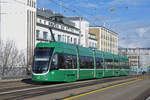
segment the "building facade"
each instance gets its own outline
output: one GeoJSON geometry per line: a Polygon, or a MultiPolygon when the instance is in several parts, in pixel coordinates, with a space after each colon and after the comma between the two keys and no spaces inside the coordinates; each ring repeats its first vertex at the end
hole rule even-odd
{"type": "Polygon", "coordinates": [[[30,55],[33,55],[33,51],[35,44],[35,34],[36,16],[36,0],[1,0],[0,3],[0,39],[4,41],[11,40],[13,40],[18,48],[21,50],[24,50],[27,57],[27,61],[30,61],[30,55]]]}
{"type": "Polygon", "coordinates": [[[150,61],[149,63],[150,59],[150,48],[119,48],[119,54],[125,56],[127,56],[129,58],[131,70],[136,71],[140,69],[142,72],[143,68],[146,68],[150,66],[150,61]]]}
{"type": "Polygon", "coordinates": [[[88,38],[89,36],[88,40],[89,44],[88,42],[88,47],[90,48],[97,49],[97,39],[95,34],[91,33],[87,34],[89,35],[88,38]]]}
{"type": "Polygon", "coordinates": [[[89,32],[95,34],[97,39],[97,49],[101,51],[108,52],[115,54],[118,54],[118,34],[114,32],[113,31],[106,28],[102,26],[90,26],[89,28],[89,32]]]}
{"type": "Polygon", "coordinates": [[[39,42],[49,42],[54,41],[52,37],[52,35],[49,28],[51,28],[55,39],[57,41],[73,44],[78,44],[79,36],[79,31],[80,31],[79,29],[75,27],[75,24],[67,19],[63,16],[59,14],[54,14],[52,11],[44,9],[37,9],[37,19],[36,36],[36,43],[39,42]]]}
{"type": "Polygon", "coordinates": [[[88,39],[89,41],[89,36],[88,38],[89,34],[88,36],[89,31],[88,30],[89,26],[89,22],[85,20],[81,17],[67,17],[67,19],[73,22],[74,24],[75,22],[75,27],[79,28],[80,30],[81,35],[80,36],[80,42],[79,40],[80,43],[79,44],[84,47],[88,47],[89,46],[88,42],[89,43],[88,39]]]}

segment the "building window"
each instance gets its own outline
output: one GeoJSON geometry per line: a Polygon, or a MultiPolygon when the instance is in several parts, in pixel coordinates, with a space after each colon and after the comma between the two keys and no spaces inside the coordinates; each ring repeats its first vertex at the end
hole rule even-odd
{"type": "Polygon", "coordinates": [[[74,29],[71,28],[71,31],[74,32],[74,29]]]}
{"type": "Polygon", "coordinates": [[[46,40],[47,40],[47,32],[43,32],[43,39],[46,40]]]}
{"type": "Polygon", "coordinates": [[[39,22],[42,23],[42,20],[40,18],[39,22]]]}
{"type": "Polygon", "coordinates": [[[54,27],[54,23],[51,23],[51,26],[54,27]]]}
{"type": "Polygon", "coordinates": [[[61,41],[61,35],[58,35],[58,41],[61,41]]]}
{"type": "Polygon", "coordinates": [[[51,25],[50,21],[48,24],[51,25]]]}
{"type": "Polygon", "coordinates": [[[69,27],[66,27],[66,30],[69,30],[69,27]]]}
{"type": "Polygon", "coordinates": [[[34,0],[34,8],[36,8],[36,2],[34,0]]]}
{"type": "Polygon", "coordinates": [[[71,44],[72,42],[72,36],[71,38],[71,44]]]}
{"type": "Polygon", "coordinates": [[[61,29],[65,30],[64,29],[64,26],[62,25],[61,24],[61,29]]]}
{"type": "Polygon", "coordinates": [[[39,38],[40,31],[38,30],[36,30],[36,39],[40,39],[39,38]]]}
{"type": "Polygon", "coordinates": [[[69,36],[67,36],[67,43],[71,42],[69,40],[69,36]]]}
{"type": "Polygon", "coordinates": [[[64,42],[66,42],[66,35],[64,35],[64,42]]]}
{"type": "Polygon", "coordinates": [[[31,8],[32,4],[32,1],[30,0],[30,4],[29,4],[31,8]]]}
{"type": "Polygon", "coordinates": [[[91,47],[91,42],[89,42],[89,47],[91,47]]]}
{"type": "Polygon", "coordinates": [[[30,6],[31,8],[33,3],[33,2],[34,1],[30,0],[31,1],[30,6]]]}
{"type": "Polygon", "coordinates": [[[53,27],[56,27],[56,24],[54,24],[53,27]]]}
{"type": "Polygon", "coordinates": [[[92,43],[92,47],[94,47],[94,43],[92,43]]]}
{"type": "Polygon", "coordinates": [[[56,28],[59,28],[59,26],[60,25],[56,24],[56,28]]]}
{"type": "Polygon", "coordinates": [[[64,40],[64,35],[62,35],[62,43],[64,40]]]}
{"type": "Polygon", "coordinates": [[[44,21],[45,26],[46,25],[46,21],[44,21]]]}
{"type": "Polygon", "coordinates": [[[29,6],[29,0],[27,1],[27,5],[29,6]]]}
{"type": "Polygon", "coordinates": [[[77,40],[78,39],[74,38],[74,44],[77,44],[77,40]]]}

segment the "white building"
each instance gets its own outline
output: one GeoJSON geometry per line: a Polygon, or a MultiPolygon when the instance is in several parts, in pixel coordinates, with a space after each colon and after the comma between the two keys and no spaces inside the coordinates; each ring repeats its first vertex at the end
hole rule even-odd
{"type": "MultiPolygon", "coordinates": [[[[33,55],[32,52],[35,45],[35,28],[36,22],[35,24],[36,14],[36,0],[0,0],[0,39],[4,40],[2,41],[12,40],[16,43],[17,47],[21,50],[25,50],[27,54],[28,55],[33,55]]],[[[27,57],[28,59],[30,58],[29,56],[27,57]]]]}
{"type": "Polygon", "coordinates": [[[54,14],[52,11],[43,9],[37,9],[37,19],[36,36],[36,42],[41,42],[45,41],[48,42],[53,41],[53,39],[51,35],[51,33],[49,29],[50,28],[52,28],[52,31],[54,35],[56,41],[59,41],[67,43],[76,44],[78,43],[79,35],[79,29],[74,26],[76,25],[72,22],[68,20],[63,16],[59,14],[54,14]]]}
{"type": "Polygon", "coordinates": [[[89,40],[88,47],[91,48],[97,49],[97,39],[95,34],[91,33],[87,34],[89,35],[88,42],[89,40]]]}
{"type": "Polygon", "coordinates": [[[131,69],[143,67],[147,67],[150,66],[150,48],[120,48],[119,50],[119,54],[124,55],[122,56],[127,56],[129,58],[130,64],[131,69]]]}
{"type": "Polygon", "coordinates": [[[81,32],[80,30],[81,34],[80,45],[84,47],[88,47],[89,46],[88,42],[89,44],[88,39],[89,38],[88,35],[89,31],[88,30],[89,26],[89,22],[85,20],[81,17],[68,17],[67,19],[75,23],[75,26],[81,30],[81,32]]]}

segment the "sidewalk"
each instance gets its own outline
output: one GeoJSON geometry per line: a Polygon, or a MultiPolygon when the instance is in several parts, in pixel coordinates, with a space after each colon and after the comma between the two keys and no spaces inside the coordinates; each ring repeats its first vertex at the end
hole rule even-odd
{"type": "Polygon", "coordinates": [[[8,79],[0,80],[0,82],[11,82],[20,81],[24,79],[22,78],[18,78],[20,79],[8,79]]]}
{"type": "Polygon", "coordinates": [[[18,78],[20,77],[16,78],[3,78],[3,80],[0,76],[0,82],[15,82],[20,81],[24,79],[31,79],[33,77],[29,76],[27,77],[22,77],[18,78]]]}

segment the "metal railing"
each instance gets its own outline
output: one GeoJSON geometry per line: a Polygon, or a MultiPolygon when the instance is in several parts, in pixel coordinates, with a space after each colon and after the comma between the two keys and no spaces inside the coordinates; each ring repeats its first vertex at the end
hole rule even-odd
{"type": "Polygon", "coordinates": [[[8,79],[12,79],[25,78],[31,78],[32,74],[31,75],[31,70],[27,70],[27,67],[15,67],[13,68],[9,69],[11,68],[6,68],[4,69],[0,68],[0,79],[3,80],[8,79]]]}

